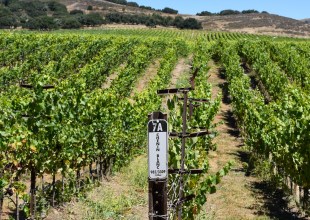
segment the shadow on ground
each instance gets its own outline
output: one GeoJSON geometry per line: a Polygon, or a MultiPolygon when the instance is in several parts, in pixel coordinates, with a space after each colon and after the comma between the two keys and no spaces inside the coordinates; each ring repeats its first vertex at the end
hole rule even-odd
{"type": "MultiPolygon", "coordinates": [[[[289,196],[287,192],[282,189],[276,187],[275,184],[270,181],[256,181],[250,182],[249,187],[253,194],[259,197],[256,204],[249,208],[257,211],[254,213],[258,216],[267,216],[271,219],[288,220],[309,220],[310,217],[301,217],[301,213],[295,208],[291,208],[289,204],[289,196]]],[[[248,152],[241,149],[236,152],[231,154],[235,155],[242,163],[249,165],[233,170],[236,172],[244,172],[246,176],[252,176],[254,172],[253,171],[254,168],[251,162],[251,156],[249,152],[248,152]]]]}
{"type": "Polygon", "coordinates": [[[255,182],[250,186],[252,191],[262,196],[264,203],[262,207],[263,211],[259,211],[255,214],[261,215],[265,215],[264,214],[268,216],[272,219],[289,220],[296,220],[294,219],[303,220],[309,220],[309,218],[307,217],[301,217],[301,215],[297,210],[293,210],[289,207],[288,200],[288,195],[281,189],[276,188],[269,182],[264,181],[262,182],[255,182]]]}
{"type": "MultiPolygon", "coordinates": [[[[253,194],[258,195],[263,203],[253,205],[256,207],[249,207],[252,209],[259,210],[254,213],[259,216],[267,216],[271,219],[288,220],[309,220],[310,217],[301,217],[301,214],[297,210],[297,208],[293,209],[289,208],[289,199],[287,195],[284,190],[275,187],[275,185],[268,181],[256,181],[250,183],[249,187],[253,194]]],[[[251,154],[241,148],[244,145],[240,145],[240,150],[232,154],[236,156],[236,158],[244,164],[244,166],[239,168],[234,169],[235,172],[244,172],[247,177],[253,175],[254,167],[251,161],[251,154]]],[[[229,129],[228,133],[236,138],[240,137],[240,133],[237,127],[237,123],[233,115],[233,111],[227,110],[229,111],[224,112],[224,121],[227,125],[229,129]]],[[[231,104],[231,100],[229,95],[228,84],[227,82],[218,85],[222,90],[223,97],[222,99],[223,103],[227,104],[231,104]]],[[[225,78],[223,73],[221,71],[218,73],[220,78],[225,78]]]]}

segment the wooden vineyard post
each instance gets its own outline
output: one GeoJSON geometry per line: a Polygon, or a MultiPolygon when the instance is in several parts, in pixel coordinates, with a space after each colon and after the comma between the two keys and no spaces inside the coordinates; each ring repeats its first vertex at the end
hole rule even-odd
{"type": "MultiPolygon", "coordinates": [[[[180,173],[183,173],[184,171],[185,159],[185,150],[186,138],[185,138],[187,130],[187,106],[188,96],[188,92],[186,89],[183,93],[184,97],[183,107],[182,122],[182,137],[181,156],[181,164],[180,173]]],[[[179,196],[179,200],[182,201],[184,194],[183,190],[184,186],[183,179],[183,175],[180,175],[180,185],[179,196]]],[[[179,203],[177,208],[178,210],[178,219],[181,220],[182,214],[182,205],[183,204],[179,203]]]]}
{"type": "MultiPolygon", "coordinates": [[[[32,164],[30,168],[31,178],[30,176],[31,181],[30,190],[30,219],[34,220],[35,218],[36,220],[36,185],[37,169],[35,164],[32,164]]],[[[34,89],[34,86],[32,85],[23,83],[23,80],[20,84],[20,87],[23,88],[30,89],[34,89]]],[[[56,88],[52,85],[45,85],[41,87],[44,91],[45,90],[56,88]]],[[[26,117],[27,118],[32,117],[34,116],[26,115],[22,115],[22,117],[26,117]]],[[[47,117],[49,117],[48,115],[47,117]]],[[[18,207],[17,208],[18,210],[18,207]]]]}
{"type": "Polygon", "coordinates": [[[32,167],[31,170],[31,179],[30,196],[30,216],[32,220],[36,219],[35,218],[36,212],[36,172],[34,167],[32,167]]]}
{"type": "Polygon", "coordinates": [[[3,192],[1,188],[0,195],[0,220],[2,220],[3,205],[4,199],[3,192]]]}
{"type": "Polygon", "coordinates": [[[160,112],[154,112],[149,115],[148,130],[148,156],[149,176],[148,181],[149,213],[149,219],[151,220],[168,219],[167,210],[167,192],[168,170],[168,156],[167,158],[168,150],[168,130],[167,115],[160,112]]]}

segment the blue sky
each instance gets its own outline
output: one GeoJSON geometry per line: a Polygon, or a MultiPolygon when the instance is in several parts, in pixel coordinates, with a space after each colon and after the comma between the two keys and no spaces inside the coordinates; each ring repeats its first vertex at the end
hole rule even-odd
{"type": "Polygon", "coordinates": [[[276,14],[297,19],[310,18],[310,0],[151,0],[131,0],[141,5],[150,6],[157,9],[161,9],[165,7],[170,7],[179,11],[179,13],[186,14],[195,14],[202,11],[219,12],[226,9],[240,10],[254,9],[260,11],[268,11],[269,13],[276,14]]]}

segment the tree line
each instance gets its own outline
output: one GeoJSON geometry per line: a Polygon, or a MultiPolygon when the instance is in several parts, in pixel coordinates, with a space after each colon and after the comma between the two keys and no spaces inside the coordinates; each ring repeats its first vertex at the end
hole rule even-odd
{"type": "Polygon", "coordinates": [[[247,14],[256,14],[260,13],[267,14],[269,13],[265,11],[260,12],[256,10],[252,9],[248,10],[238,11],[239,10],[225,9],[227,10],[223,10],[218,13],[214,13],[207,11],[203,11],[199,13],[195,14],[198,16],[219,16],[230,15],[247,14]]]}
{"type": "Polygon", "coordinates": [[[98,25],[103,23],[104,19],[98,14],[94,13],[88,14],[84,14],[83,11],[76,11],[68,12],[66,6],[56,1],[51,1],[43,2],[35,0],[35,1],[6,0],[5,0],[0,0],[0,28],[10,28],[21,27],[31,29],[45,29],[43,30],[62,28],[79,28],[84,25],[98,25]]]}
{"type": "MultiPolygon", "coordinates": [[[[12,28],[21,27],[33,30],[49,30],[62,28],[65,29],[77,29],[86,26],[93,26],[111,23],[142,24],[151,27],[155,27],[158,25],[167,27],[168,26],[173,26],[182,29],[201,29],[202,27],[200,22],[192,18],[187,18],[185,19],[180,16],[176,16],[175,18],[168,16],[162,16],[155,13],[151,15],[139,15],[119,13],[112,13],[108,14],[104,17],[97,13],[90,13],[84,14],[83,10],[75,10],[68,12],[66,6],[54,0],[43,2],[36,0],[32,1],[10,0],[0,0],[0,28],[12,28]]],[[[86,10],[92,10],[92,6],[88,6],[86,10]]],[[[126,1],[126,5],[131,3],[126,1]]],[[[115,1],[122,1],[120,0],[112,0],[115,1]]]]}
{"type": "Polygon", "coordinates": [[[180,16],[176,16],[175,18],[168,16],[162,16],[158,14],[146,15],[136,15],[120,13],[111,13],[107,15],[106,16],[106,20],[104,20],[108,23],[115,23],[136,24],[142,24],[151,27],[155,27],[158,25],[166,27],[172,26],[176,27],[180,29],[202,29],[202,26],[200,22],[193,18],[188,18],[184,19],[184,18],[180,16]]]}

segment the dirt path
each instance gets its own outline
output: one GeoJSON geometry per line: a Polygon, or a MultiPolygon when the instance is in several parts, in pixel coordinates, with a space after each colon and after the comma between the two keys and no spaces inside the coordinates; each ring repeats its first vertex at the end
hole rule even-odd
{"type": "Polygon", "coordinates": [[[148,84],[157,74],[157,72],[160,66],[160,59],[159,59],[157,60],[156,60],[152,63],[149,66],[146,70],[144,74],[138,79],[136,84],[130,95],[131,98],[132,96],[133,98],[134,94],[142,92],[146,87],[147,89],[148,84]]]}
{"type": "MultiPolygon", "coordinates": [[[[225,165],[228,161],[233,160],[235,164],[232,171],[225,177],[220,185],[219,184],[218,190],[215,194],[209,195],[206,208],[206,212],[210,214],[216,219],[226,219],[227,217],[239,219],[242,218],[252,218],[255,216],[250,207],[256,203],[256,199],[252,197],[251,190],[247,187],[257,180],[252,177],[246,177],[240,157],[245,155],[241,148],[243,144],[242,140],[238,137],[238,133],[234,126],[234,123],[231,110],[231,106],[227,98],[227,94],[223,94],[223,100],[221,103],[220,110],[214,122],[224,121],[224,123],[217,128],[219,134],[214,141],[217,145],[217,150],[210,153],[210,160],[211,172],[215,172],[225,165]]],[[[212,85],[212,94],[213,98],[219,93],[223,92],[226,84],[225,80],[221,79],[218,74],[219,70],[212,61],[208,65],[211,66],[210,72],[210,77],[208,80],[212,85]]]]}
{"type": "MultiPolygon", "coordinates": [[[[189,85],[189,76],[191,69],[191,64],[193,56],[191,54],[190,56],[183,58],[179,59],[174,69],[171,74],[171,80],[168,87],[166,88],[172,88],[185,87],[184,84],[188,83],[189,85]]],[[[173,97],[173,94],[169,95],[165,95],[162,100],[162,105],[164,109],[165,112],[168,112],[167,104],[166,104],[168,99],[173,97]]]]}
{"type": "Polygon", "coordinates": [[[211,172],[215,172],[225,165],[230,160],[234,160],[234,166],[227,176],[223,178],[222,182],[218,185],[216,194],[208,195],[207,203],[205,207],[205,212],[209,219],[287,219],[303,219],[298,217],[293,208],[288,208],[287,199],[281,190],[272,189],[267,183],[254,176],[250,175],[246,167],[249,160],[249,155],[243,148],[243,141],[240,137],[232,113],[232,109],[227,90],[227,82],[219,75],[219,67],[212,61],[208,64],[211,68],[209,72],[211,77],[207,80],[212,84],[212,88],[213,98],[222,91],[223,97],[219,112],[214,122],[224,121],[224,123],[218,126],[219,135],[213,140],[217,145],[217,150],[210,153],[210,160],[211,172]]]}
{"type": "Polygon", "coordinates": [[[192,55],[191,55],[188,57],[179,59],[179,60],[175,68],[172,72],[172,78],[169,87],[172,88],[177,86],[178,82],[178,80],[182,78],[182,74],[185,74],[190,72],[190,69],[191,67],[189,63],[192,61],[192,55]]]}
{"type": "Polygon", "coordinates": [[[119,73],[126,67],[126,63],[121,64],[113,73],[112,73],[107,77],[104,83],[103,83],[101,88],[103,89],[107,89],[110,88],[111,85],[114,79],[115,80],[117,78],[119,73]]]}

